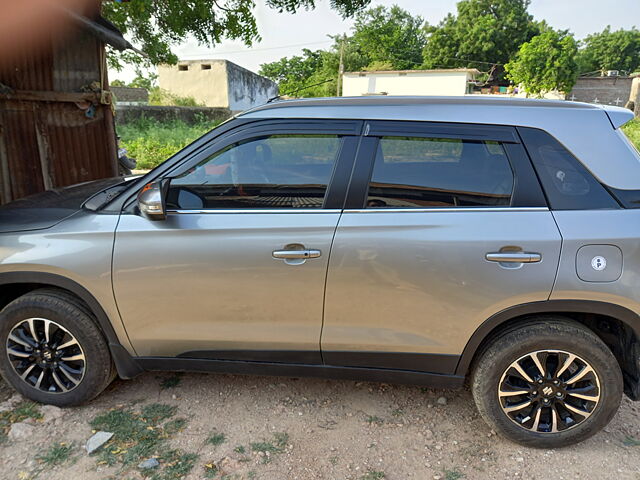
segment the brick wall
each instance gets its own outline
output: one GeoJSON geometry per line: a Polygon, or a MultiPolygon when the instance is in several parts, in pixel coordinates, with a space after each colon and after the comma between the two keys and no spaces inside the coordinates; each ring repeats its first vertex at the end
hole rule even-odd
{"type": "Polygon", "coordinates": [[[580,77],[577,81],[571,93],[567,95],[567,99],[582,102],[610,105],[625,106],[629,100],[630,96],[633,77],[580,77]]]}

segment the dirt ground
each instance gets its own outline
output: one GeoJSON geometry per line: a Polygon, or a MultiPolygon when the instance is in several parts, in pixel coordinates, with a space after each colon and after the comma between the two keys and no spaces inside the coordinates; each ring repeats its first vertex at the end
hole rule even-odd
{"type": "MultiPolygon", "coordinates": [[[[26,439],[14,440],[5,437],[0,444],[0,479],[135,479],[148,477],[154,480],[194,479],[342,479],[367,480],[416,478],[449,480],[466,479],[640,479],[640,405],[625,398],[620,411],[605,431],[577,446],[553,451],[524,448],[494,435],[478,415],[469,392],[433,390],[418,387],[329,380],[197,374],[180,375],[148,373],[129,381],[116,380],[102,395],[88,405],[57,412],[61,417],[22,420],[32,427],[26,439]],[[88,456],[83,446],[93,433],[89,422],[101,415],[128,412],[129,420],[142,418],[136,413],[156,404],[178,407],[167,411],[165,427],[151,419],[143,431],[161,432],[162,443],[144,452],[142,458],[159,458],[159,467],[142,471],[136,462],[125,465],[121,459],[135,450],[135,441],[126,444],[108,443],[98,453],[88,456]],[[62,443],[61,450],[51,450],[62,443]]],[[[16,402],[21,399],[13,397],[14,407],[37,417],[42,407],[16,402]]],[[[14,394],[3,383],[0,387],[0,403],[14,394]]]]}

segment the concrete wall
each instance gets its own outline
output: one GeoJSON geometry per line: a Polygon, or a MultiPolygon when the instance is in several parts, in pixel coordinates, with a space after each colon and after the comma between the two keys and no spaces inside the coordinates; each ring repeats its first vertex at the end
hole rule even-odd
{"type": "Polygon", "coordinates": [[[181,61],[176,65],[163,65],[158,67],[159,83],[160,88],[164,89],[176,95],[195,98],[199,102],[209,107],[229,108],[226,60],[208,60],[206,61],[181,61]]]}
{"type": "Polygon", "coordinates": [[[176,95],[191,97],[209,107],[227,108],[234,112],[242,111],[265,103],[268,99],[278,95],[278,87],[274,82],[232,63],[225,60],[196,60],[192,61],[181,61],[175,66],[158,66],[159,82],[159,87],[176,95]]]}
{"type": "Polygon", "coordinates": [[[265,103],[271,98],[278,96],[279,92],[277,84],[270,80],[241,67],[231,62],[227,62],[228,100],[228,108],[233,112],[240,112],[265,103]]]}
{"type": "Polygon", "coordinates": [[[468,91],[468,80],[472,80],[472,74],[465,72],[447,71],[449,72],[394,72],[348,73],[343,75],[343,96],[360,96],[370,94],[407,95],[433,95],[454,96],[465,95],[468,91]]]}
{"type": "Polygon", "coordinates": [[[149,92],[144,88],[121,87],[115,86],[110,86],[110,89],[116,98],[117,103],[122,104],[148,104],[149,100],[149,92]]]}
{"type": "Polygon", "coordinates": [[[579,77],[572,91],[565,97],[569,100],[591,103],[610,105],[615,105],[624,107],[630,98],[631,89],[633,77],[579,77]]]}
{"type": "Polygon", "coordinates": [[[203,119],[213,122],[221,122],[231,117],[231,113],[229,109],[220,108],[198,107],[149,106],[147,105],[116,105],[116,124],[121,125],[144,118],[151,118],[161,122],[168,122],[176,120],[181,120],[188,124],[200,123],[203,119]]]}

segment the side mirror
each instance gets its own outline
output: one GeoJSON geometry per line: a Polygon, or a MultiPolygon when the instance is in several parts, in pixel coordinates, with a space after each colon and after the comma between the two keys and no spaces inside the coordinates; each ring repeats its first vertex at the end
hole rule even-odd
{"type": "Polygon", "coordinates": [[[164,220],[166,217],[166,197],[169,184],[169,179],[158,181],[146,184],[142,189],[137,196],[138,206],[142,214],[146,217],[152,220],[164,220]]]}

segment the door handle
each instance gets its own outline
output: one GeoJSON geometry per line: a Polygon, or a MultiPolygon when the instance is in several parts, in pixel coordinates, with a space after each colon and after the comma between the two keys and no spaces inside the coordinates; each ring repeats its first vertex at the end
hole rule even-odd
{"type": "Polygon", "coordinates": [[[505,263],[536,263],[542,261],[542,255],[538,253],[526,252],[496,252],[494,253],[487,253],[485,256],[486,260],[494,262],[505,263]]]}
{"type": "Polygon", "coordinates": [[[272,257],[279,259],[302,259],[317,258],[321,256],[321,251],[316,249],[310,249],[306,250],[277,250],[272,252],[272,257]]]}

